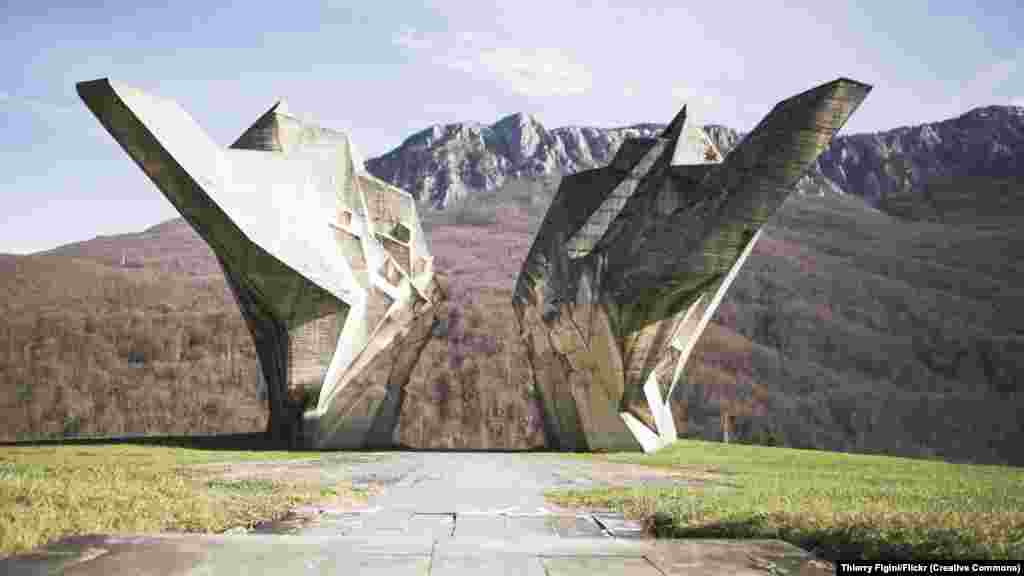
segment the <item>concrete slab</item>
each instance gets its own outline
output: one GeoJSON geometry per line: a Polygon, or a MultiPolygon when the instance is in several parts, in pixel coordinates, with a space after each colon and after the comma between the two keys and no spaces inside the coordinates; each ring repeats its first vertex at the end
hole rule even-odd
{"type": "Polygon", "coordinates": [[[506,518],[500,515],[466,514],[461,514],[457,516],[455,528],[456,537],[498,538],[504,538],[508,535],[508,530],[506,526],[506,518]]]}
{"type": "Polygon", "coordinates": [[[557,534],[551,523],[551,519],[545,516],[508,516],[506,520],[506,528],[510,536],[521,537],[533,536],[548,537],[556,536],[557,534]]]}
{"type": "Polygon", "coordinates": [[[457,555],[521,554],[540,556],[621,556],[640,557],[653,552],[653,540],[622,540],[611,538],[562,538],[553,536],[529,536],[512,539],[500,539],[460,537],[437,543],[435,553],[457,555]]]}
{"type": "Polygon", "coordinates": [[[449,513],[445,514],[416,514],[412,515],[408,522],[408,534],[429,536],[434,539],[448,538],[452,537],[455,527],[455,515],[449,513]]]}
{"type": "MultiPolygon", "coordinates": [[[[417,547],[417,553],[403,554],[399,550],[389,550],[386,546],[374,545],[367,546],[365,542],[321,540],[308,541],[298,538],[279,537],[277,542],[254,542],[243,537],[220,545],[202,561],[192,567],[188,574],[341,574],[345,573],[429,575],[430,551],[417,547]]],[[[115,573],[112,568],[105,573],[115,573]]]]}
{"type": "Polygon", "coordinates": [[[258,575],[267,574],[330,575],[345,574],[403,576],[426,576],[430,574],[430,556],[351,556],[327,550],[320,553],[307,556],[239,558],[225,555],[193,567],[191,574],[247,574],[258,575]]]}
{"type": "Polygon", "coordinates": [[[549,527],[550,525],[559,537],[566,538],[597,538],[608,537],[609,535],[591,516],[551,516],[549,520],[549,527]]]}
{"type": "Polygon", "coordinates": [[[463,537],[429,539],[404,536],[332,537],[245,535],[241,536],[159,535],[131,537],[79,537],[61,541],[31,554],[0,560],[0,574],[93,575],[149,574],[158,575],[263,574],[311,575],[316,574],[529,574],[606,576],[615,574],[714,575],[779,575],[824,576],[833,572],[830,565],[816,561],[800,549],[780,541],[671,540],[667,541],[591,538],[532,537],[519,540],[463,537]]]}
{"type": "Polygon", "coordinates": [[[384,511],[366,515],[363,520],[362,533],[367,536],[371,535],[375,536],[402,535],[409,533],[409,525],[412,514],[404,511],[384,511]]]}
{"type": "Polygon", "coordinates": [[[597,574],[604,576],[662,576],[660,571],[645,558],[623,557],[563,557],[559,558],[543,558],[542,562],[548,576],[593,576],[597,574]]]}
{"type": "Polygon", "coordinates": [[[516,554],[496,554],[488,556],[458,556],[448,555],[435,558],[431,568],[430,576],[474,576],[478,575],[511,576],[547,576],[541,559],[535,556],[516,554]]]}

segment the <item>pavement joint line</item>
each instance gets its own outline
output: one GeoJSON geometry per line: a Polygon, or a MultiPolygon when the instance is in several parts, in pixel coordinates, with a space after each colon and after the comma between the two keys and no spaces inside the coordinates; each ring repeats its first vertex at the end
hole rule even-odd
{"type": "Polygon", "coordinates": [[[595,516],[590,516],[593,520],[601,529],[608,537],[616,538],[616,535],[599,519],[595,516]]]}
{"type": "Polygon", "coordinates": [[[429,557],[427,571],[428,576],[433,572],[433,564],[436,553],[438,543],[438,539],[434,539],[432,543],[431,550],[429,557]]]}
{"type": "MultiPolygon", "coordinates": [[[[617,533],[609,527],[609,525],[605,523],[605,519],[597,515],[591,516],[597,524],[605,531],[614,538],[621,539],[617,533]]],[[[643,531],[642,527],[635,529],[625,529],[620,532],[632,534],[642,534],[643,531]]]]}
{"type": "Polygon", "coordinates": [[[669,576],[657,563],[653,561],[646,554],[642,558],[650,565],[660,574],[663,576],[669,576]]]}

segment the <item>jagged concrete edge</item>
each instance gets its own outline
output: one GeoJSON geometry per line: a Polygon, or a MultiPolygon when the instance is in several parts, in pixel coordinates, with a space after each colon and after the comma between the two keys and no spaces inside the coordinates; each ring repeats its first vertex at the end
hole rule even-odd
{"type": "MultiPolygon", "coordinates": [[[[854,81],[836,80],[811,89],[779,103],[739,145],[719,164],[713,167],[704,178],[698,196],[705,199],[703,232],[687,240],[696,252],[707,252],[712,243],[724,245],[714,247],[718,251],[727,247],[738,256],[757,228],[763,225],[790,192],[795,183],[867,95],[870,86],[854,81]],[[820,126],[812,122],[820,117],[820,105],[837,90],[842,92],[847,85],[858,89],[851,100],[853,104],[842,121],[820,126]],[[818,141],[807,142],[804,132],[820,128],[815,137],[818,141]],[[771,171],[785,176],[786,181],[769,184],[768,179],[777,177],[771,171]],[[797,157],[785,163],[773,162],[777,157],[797,157]],[[802,118],[794,118],[797,112],[805,113],[802,118]]],[[[661,226],[656,234],[645,234],[643,244],[630,242],[641,231],[633,229],[624,236],[631,220],[646,213],[652,200],[650,191],[638,192],[628,202],[594,249],[609,258],[609,266],[626,266],[631,257],[621,251],[623,246],[636,247],[665,241],[677,232],[671,227],[661,226]]],[[[675,276],[687,276],[686,284],[701,288],[687,301],[679,300],[679,310],[693,303],[701,291],[714,291],[735,260],[717,258],[713,271],[695,275],[693,271],[675,276]]],[[[652,294],[664,291],[664,282],[654,286],[635,281],[628,291],[620,288],[618,300],[623,307],[635,307],[640,300],[659,299],[652,294]]],[[[690,210],[679,213],[680,220],[690,217],[690,210]]]]}
{"type": "MultiPolygon", "coordinates": [[[[104,127],[140,168],[218,255],[229,255],[228,262],[249,262],[256,259],[272,262],[274,276],[285,275],[298,277],[329,293],[343,305],[352,296],[336,283],[322,285],[293,267],[278,256],[268,251],[237,224],[238,219],[233,217],[196,181],[200,178],[206,186],[217,186],[210,176],[192,175],[163,144],[150,128],[125,102],[114,83],[104,78],[98,80],[81,82],[76,85],[79,95],[104,127]],[[122,141],[134,135],[118,134],[116,124],[119,120],[128,121],[123,125],[126,130],[135,129],[135,140],[144,139],[147,147],[138,147],[136,142],[122,141]],[[174,181],[189,183],[190,190],[172,192],[174,181]],[[207,224],[197,213],[213,214],[216,224],[207,224]],[[173,174],[160,178],[164,167],[172,168],[173,174]],[[151,160],[146,152],[147,148],[156,151],[157,157],[151,160]],[[245,244],[244,249],[231,249],[241,243],[245,244]],[[263,254],[252,254],[253,247],[263,254]]],[[[225,168],[232,160],[224,156],[224,150],[213,143],[184,110],[175,103],[135,90],[146,97],[175,107],[184,120],[196,127],[197,146],[204,146],[211,155],[217,156],[225,168]]],[[[257,287],[250,287],[257,294],[262,293],[257,287]]]]}

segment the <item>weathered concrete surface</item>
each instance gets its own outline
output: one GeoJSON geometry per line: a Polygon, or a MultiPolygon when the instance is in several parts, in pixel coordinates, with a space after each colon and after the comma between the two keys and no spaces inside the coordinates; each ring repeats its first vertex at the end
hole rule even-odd
{"type": "Polygon", "coordinates": [[[215,252],[252,334],[269,394],[270,416],[267,430],[272,438],[324,448],[390,445],[399,414],[401,386],[394,375],[382,382],[359,378],[362,370],[393,344],[421,337],[437,299],[444,296],[434,283],[432,262],[412,197],[369,174],[347,134],[304,123],[289,112],[283,102],[274,105],[228,149],[217,146],[178,104],[102,78],[77,84],[80,96],[95,116],[215,252]],[[304,399],[311,391],[320,390],[315,405],[303,415],[304,399]]]}
{"type": "Polygon", "coordinates": [[[326,484],[345,479],[358,485],[375,486],[381,491],[359,510],[318,509],[299,523],[237,535],[131,535],[70,538],[30,554],[0,561],[0,573],[27,574],[441,574],[588,574],[592,576],[619,574],[831,574],[831,570],[794,546],[775,541],[654,540],[639,537],[630,522],[607,512],[562,510],[544,503],[543,492],[554,487],[677,484],[693,480],[670,471],[606,462],[568,460],[556,454],[520,453],[359,453],[327,456],[321,470],[326,484]]]}
{"type": "Polygon", "coordinates": [[[751,249],[764,223],[772,216],[801,177],[871,90],[869,85],[841,78],[780,102],[725,159],[684,107],[659,137],[626,140],[609,166],[564,178],[518,278],[513,301],[542,402],[548,447],[565,450],[655,450],[677,439],[668,400],[693,347],[751,249]]]}

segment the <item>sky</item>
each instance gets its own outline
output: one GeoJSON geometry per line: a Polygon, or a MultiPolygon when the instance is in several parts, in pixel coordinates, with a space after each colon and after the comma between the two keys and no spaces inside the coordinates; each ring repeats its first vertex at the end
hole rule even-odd
{"type": "Polygon", "coordinates": [[[875,131],[954,117],[976,106],[1024,103],[1024,35],[1015,35],[1015,23],[1024,22],[1024,5],[1015,0],[991,0],[984,2],[902,0],[710,2],[572,2],[524,0],[439,2],[219,2],[183,0],[147,8],[148,2],[61,2],[5,0],[0,13],[0,253],[30,253],[101,235],[135,232],[177,216],[177,212],[84,106],[75,92],[75,82],[109,77],[176,101],[220,144],[228,145],[281,96],[287,99],[289,109],[324,126],[348,131],[366,158],[384,154],[415,132],[432,125],[466,121],[490,123],[515,112],[530,112],[548,128],[571,125],[612,127],[644,122],[668,122],[685,102],[704,121],[748,131],[780,100],[843,75],[875,86],[842,133],[875,131]]]}

